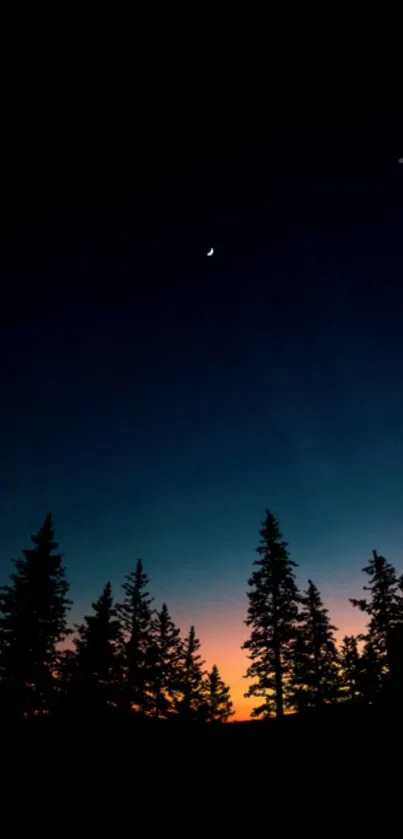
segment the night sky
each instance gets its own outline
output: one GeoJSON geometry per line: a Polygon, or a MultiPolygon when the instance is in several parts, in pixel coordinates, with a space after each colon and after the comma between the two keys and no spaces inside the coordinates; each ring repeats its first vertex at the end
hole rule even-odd
{"type": "Polygon", "coordinates": [[[0,571],[5,583],[11,564],[50,509],[65,559],[74,605],[72,620],[78,620],[109,578],[118,596],[122,579],[142,556],[158,606],[164,598],[184,633],[194,621],[208,665],[216,662],[232,687],[238,718],[246,717],[252,702],[243,699],[246,660],[239,648],[245,636],[246,586],[266,505],[278,517],[303,586],[310,576],[321,589],[341,634],[363,625],[347,597],[358,596],[364,579],[360,571],[374,547],[403,571],[403,169],[396,161],[403,153],[403,131],[393,114],[317,114],[272,116],[264,122],[236,118],[215,122],[213,131],[205,122],[174,126],[162,136],[153,125],[112,144],[77,146],[67,155],[35,149],[27,160],[16,163],[1,199],[1,376],[0,571]]]}

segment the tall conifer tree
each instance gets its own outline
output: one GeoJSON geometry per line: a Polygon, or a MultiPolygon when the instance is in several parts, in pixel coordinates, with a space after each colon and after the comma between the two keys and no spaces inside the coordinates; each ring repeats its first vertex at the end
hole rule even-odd
{"type": "Polygon", "coordinates": [[[307,708],[320,707],[327,703],[337,701],[340,691],[338,653],[334,635],[336,628],[331,624],[327,610],[324,606],[318,589],[310,579],[307,589],[302,596],[300,602],[302,607],[299,616],[299,630],[294,655],[294,700],[296,707],[300,710],[307,708]]]}
{"type": "Polygon", "coordinates": [[[360,599],[352,598],[350,602],[368,615],[367,630],[361,637],[365,642],[362,659],[362,667],[368,694],[373,698],[385,684],[388,678],[388,637],[390,632],[395,626],[403,621],[403,593],[400,580],[397,576],[394,566],[374,550],[372,557],[363,569],[369,580],[368,586],[364,586],[364,591],[369,592],[369,597],[360,599]]]}
{"type": "Polygon", "coordinates": [[[123,588],[125,595],[123,601],[116,606],[119,618],[123,640],[122,653],[124,668],[123,704],[126,709],[133,709],[145,712],[150,710],[150,704],[149,691],[152,678],[152,626],[153,610],[151,606],[153,599],[147,591],[148,577],[143,568],[142,560],[138,559],[134,572],[127,576],[123,588]]]}
{"type": "Polygon", "coordinates": [[[287,543],[283,541],[278,522],[270,510],[266,509],[266,516],[260,531],[261,541],[256,550],[260,557],[253,563],[256,567],[248,582],[250,587],[248,594],[249,604],[246,625],[251,627],[251,635],[242,647],[247,650],[250,663],[245,677],[254,680],[245,695],[263,699],[262,703],[256,706],[253,711],[253,716],[270,716],[274,710],[277,716],[281,717],[291,695],[292,663],[293,650],[297,634],[298,608],[299,597],[294,572],[296,565],[290,558],[287,548],[287,543]]]}
{"type": "Polygon", "coordinates": [[[152,633],[151,656],[149,695],[150,712],[157,717],[168,717],[174,710],[175,699],[180,683],[180,667],[182,651],[182,645],[179,628],[173,622],[166,603],[163,603],[161,610],[155,612],[152,621],[152,633]]]}
{"type": "Polygon", "coordinates": [[[188,635],[183,644],[181,661],[180,688],[176,703],[176,709],[179,716],[185,720],[195,720],[200,719],[204,716],[203,711],[203,680],[204,672],[203,670],[204,662],[199,652],[200,646],[200,642],[196,635],[194,626],[191,626],[188,635]]]}
{"type": "Polygon", "coordinates": [[[68,589],[61,553],[55,540],[51,514],[47,514],[42,528],[32,537],[33,547],[23,550],[23,558],[14,560],[15,571],[11,575],[11,584],[0,588],[0,702],[5,714],[19,718],[33,714],[46,713],[51,710],[55,696],[56,676],[58,669],[57,645],[65,639],[69,633],[67,625],[67,615],[71,604],[67,597],[68,589]]]}
{"type": "Polygon", "coordinates": [[[104,587],[100,596],[92,605],[93,614],[85,616],[84,622],[77,627],[77,636],[74,641],[76,653],[70,659],[71,669],[70,695],[76,709],[92,716],[102,715],[119,704],[121,671],[119,655],[120,628],[113,602],[111,585],[109,581],[104,587]]]}

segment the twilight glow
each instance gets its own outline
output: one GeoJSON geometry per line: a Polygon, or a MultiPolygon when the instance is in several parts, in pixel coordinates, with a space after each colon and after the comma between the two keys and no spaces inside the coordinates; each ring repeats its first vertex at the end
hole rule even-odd
{"type": "MultiPolygon", "coordinates": [[[[116,599],[124,578],[141,556],[158,607],[164,599],[183,634],[194,623],[207,664],[216,663],[231,687],[238,720],[247,717],[253,702],[244,699],[246,658],[240,647],[246,636],[247,587],[265,507],[271,508],[289,545],[301,588],[310,577],[320,590],[340,636],[361,630],[363,616],[348,603],[349,597],[360,596],[365,577],[360,571],[375,548],[403,572],[403,387],[403,184],[397,150],[386,138],[385,120],[375,119],[370,132],[360,119],[349,125],[337,118],[329,128],[321,109],[317,125],[298,126],[294,114],[285,128],[271,114],[269,130],[250,145],[248,121],[223,142],[224,154],[211,161],[205,151],[205,138],[198,134],[199,150],[172,141],[158,128],[140,153],[134,140],[121,171],[124,196],[105,170],[89,196],[85,194],[86,171],[74,188],[68,179],[59,207],[37,194],[38,213],[13,189],[22,205],[20,215],[5,207],[0,271],[7,298],[0,306],[1,408],[0,583],[7,581],[11,562],[51,510],[57,539],[63,551],[74,604],[72,621],[80,620],[109,579],[116,599]]],[[[219,146],[219,128],[214,127],[208,143],[219,146]]],[[[108,146],[107,159],[122,160],[122,152],[112,155],[108,146]]]]}

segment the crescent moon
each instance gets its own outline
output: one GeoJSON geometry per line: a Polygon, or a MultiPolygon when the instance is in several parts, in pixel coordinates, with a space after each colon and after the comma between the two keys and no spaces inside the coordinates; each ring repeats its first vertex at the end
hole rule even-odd
{"type": "Polygon", "coordinates": [[[212,256],[214,252],[214,248],[212,246],[211,249],[208,251],[207,256],[212,256]]]}

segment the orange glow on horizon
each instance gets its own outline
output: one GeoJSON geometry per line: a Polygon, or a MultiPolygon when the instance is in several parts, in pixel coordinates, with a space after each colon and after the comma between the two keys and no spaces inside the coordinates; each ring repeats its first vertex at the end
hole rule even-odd
{"type": "MultiPolygon", "coordinates": [[[[244,694],[248,688],[248,681],[243,677],[248,665],[247,653],[240,648],[249,635],[249,628],[243,623],[246,613],[244,605],[235,605],[219,610],[213,605],[190,615],[183,609],[173,611],[173,618],[182,631],[182,636],[186,636],[189,626],[193,623],[201,643],[201,654],[207,668],[210,669],[214,663],[218,666],[221,676],[230,687],[234,713],[231,721],[245,721],[249,719],[252,710],[257,700],[253,698],[245,698],[244,694]]],[[[339,644],[345,634],[356,635],[364,630],[366,615],[349,605],[344,598],[326,601],[332,623],[338,627],[336,635],[339,644]]],[[[61,649],[71,648],[72,640],[70,636],[65,642],[60,645],[61,649]]]]}
{"type": "MultiPolygon", "coordinates": [[[[201,642],[201,653],[209,670],[214,663],[218,666],[221,676],[230,687],[235,714],[231,719],[235,721],[244,721],[250,718],[251,711],[258,700],[254,698],[245,698],[244,694],[248,688],[248,681],[243,677],[248,665],[247,653],[241,649],[243,642],[249,637],[249,628],[244,625],[245,609],[234,606],[231,610],[227,610],[219,615],[218,620],[216,614],[209,621],[208,609],[194,617],[196,632],[201,642]]],[[[363,631],[365,626],[365,615],[343,600],[326,601],[332,622],[339,628],[336,634],[337,640],[340,644],[344,635],[355,635],[363,631]]],[[[179,624],[186,631],[187,622],[182,615],[179,624]]]]}

